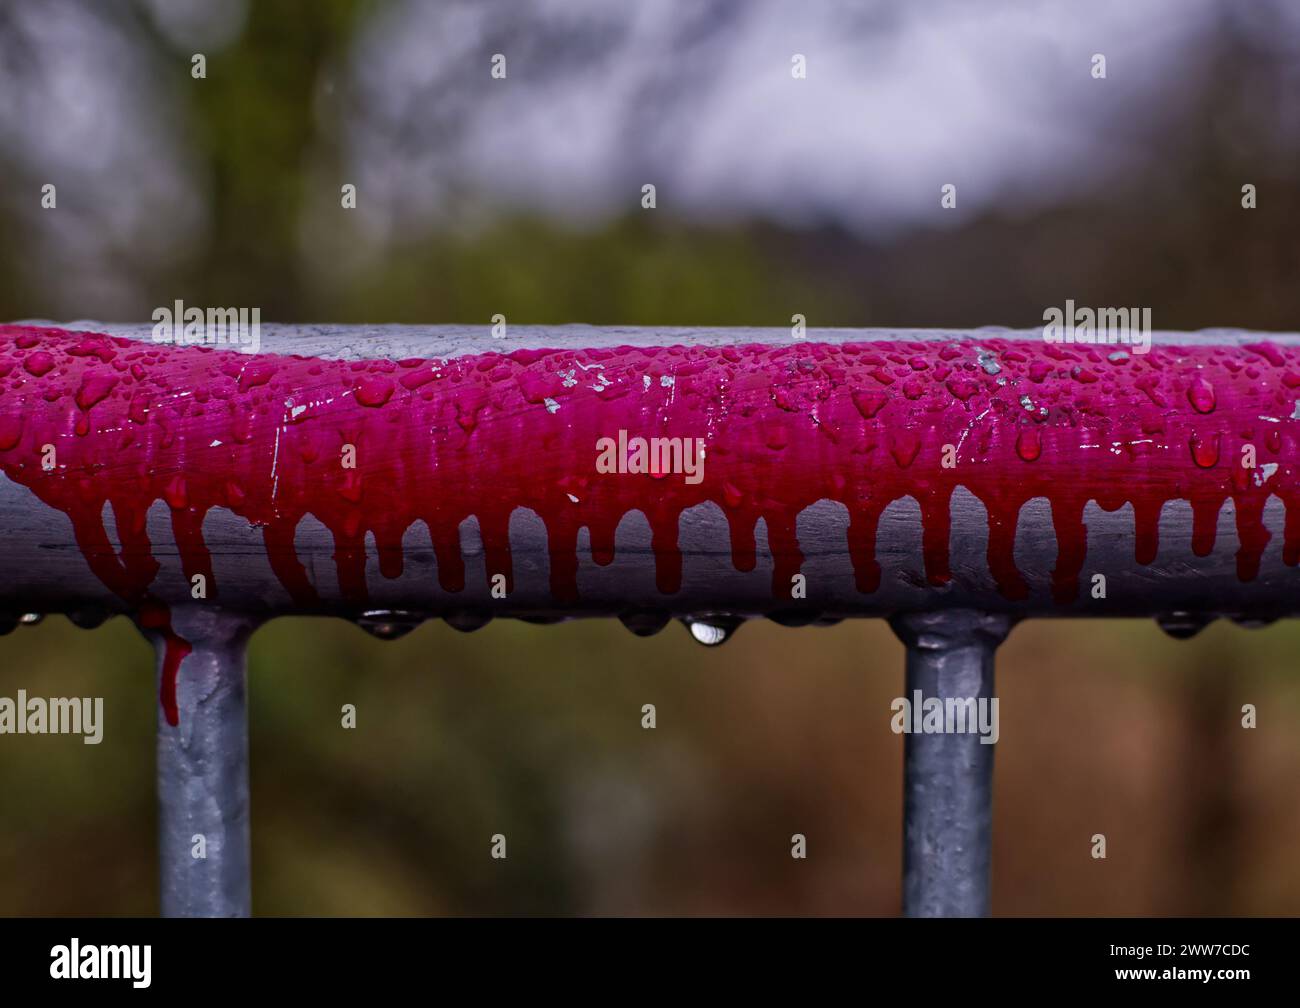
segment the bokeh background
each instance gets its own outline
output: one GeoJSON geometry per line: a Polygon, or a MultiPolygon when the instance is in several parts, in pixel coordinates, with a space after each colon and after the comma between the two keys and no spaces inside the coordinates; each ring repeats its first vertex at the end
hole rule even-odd
{"type": "MultiPolygon", "coordinates": [[[[267,321],[517,323],[785,325],[796,311],[812,325],[1035,326],[1049,304],[1150,305],[1156,328],[1300,329],[1300,6],[1293,0],[731,2],[727,0],[374,0],[3,0],[0,4],[0,318],[146,320],[158,304],[259,306],[267,321]],[[957,185],[957,209],[939,208],[942,184],[957,185]],[[507,79],[490,79],[492,54],[507,55],[507,79]],[[342,184],[357,185],[357,209],[340,209],[342,184]],[[792,54],[806,55],[808,79],[791,79],[792,54]],[[1244,183],[1258,187],[1258,209],[1241,209],[1244,183]],[[658,208],[640,208],[644,183],[657,185],[658,208]],[[57,186],[57,210],[40,208],[44,184],[57,186]],[[207,79],[191,78],[192,54],[206,55],[207,79]],[[1107,56],[1106,80],[1090,76],[1093,53],[1107,56]]],[[[902,740],[888,731],[890,700],[902,691],[902,648],[879,621],[800,629],[748,624],[722,649],[702,649],[679,627],[639,640],[612,621],[544,627],[500,622],[467,636],[434,622],[387,644],[344,622],[282,619],[256,634],[250,651],[254,904],[257,914],[892,914],[900,905],[902,740]],[[495,832],[509,836],[508,861],[487,856],[495,832]],[[788,856],[793,832],[809,837],[807,861],[788,856]],[[339,727],[341,704],[358,705],[357,729],[339,727]],[[658,728],[641,729],[641,704],[657,704],[658,728]]],[[[1181,643],[1146,622],[1040,621],[1018,626],[1000,654],[993,900],[1001,914],[1300,914],[1300,685],[1295,624],[1249,630],[1222,622],[1181,643]],[[1240,727],[1241,704],[1257,704],[1259,728],[1240,727]],[[1095,832],[1108,836],[1107,860],[1088,856],[1095,832]]],[[[55,616],[0,641],[0,693],[105,697],[106,740],[0,736],[0,914],[149,914],[156,910],[152,663],[147,645],[122,618],[88,634],[55,616]]]]}

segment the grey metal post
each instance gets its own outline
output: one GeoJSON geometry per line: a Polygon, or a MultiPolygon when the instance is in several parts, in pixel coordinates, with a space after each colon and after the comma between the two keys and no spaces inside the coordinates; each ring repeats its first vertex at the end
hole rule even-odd
{"type": "Polygon", "coordinates": [[[157,759],[161,910],[164,917],[248,917],[251,909],[247,718],[245,696],[245,644],[255,624],[244,616],[202,606],[185,606],[172,611],[169,631],[142,618],[142,628],[155,644],[158,655],[158,682],[162,690],[170,646],[173,658],[182,655],[176,677],[176,725],[170,723],[161,703],[158,712],[157,759]]]}
{"type": "MultiPolygon", "coordinates": [[[[908,733],[905,738],[903,913],[909,917],[955,917],[988,916],[990,906],[991,794],[994,745],[982,742],[978,732],[959,733],[908,733]]],[[[909,702],[919,693],[922,698],[993,698],[995,650],[1011,628],[1011,617],[968,610],[950,610],[896,615],[889,623],[907,647],[906,689],[909,702]]]]}

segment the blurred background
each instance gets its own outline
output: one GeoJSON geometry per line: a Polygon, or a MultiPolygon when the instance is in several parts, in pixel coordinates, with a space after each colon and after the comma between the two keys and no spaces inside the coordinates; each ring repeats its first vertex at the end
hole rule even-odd
{"type": "MultiPolygon", "coordinates": [[[[264,321],[520,323],[787,325],[797,312],[812,326],[1040,324],[1046,305],[1150,305],[1156,329],[1300,329],[1300,4],[1292,0],[979,0],[778,3],[773,0],[373,0],[0,0],[0,317],[145,321],[159,304],[260,306],[264,321]],[[940,209],[940,186],[957,186],[957,209],[940,209]],[[1257,186],[1258,209],[1242,210],[1242,185],[1257,186]],[[657,209],[641,208],[643,184],[657,186],[657,209]],[[356,210],[340,207],[342,185],[356,185],[356,210]],[[807,79],[791,78],[792,55],[806,57],[807,79]],[[490,77],[495,53],[506,55],[506,79],[490,77]],[[206,56],[206,79],[191,77],[193,54],[206,56]],[[44,185],[56,186],[57,209],[41,208],[44,185]],[[1095,53],[1106,56],[1106,79],[1091,76],[1095,53]]],[[[250,649],[254,904],[257,914],[636,913],[893,914],[900,905],[902,740],[889,731],[890,701],[902,691],[902,648],[880,621],[801,629],[748,624],[721,650],[699,648],[679,626],[643,641],[611,621],[546,627],[498,622],[469,637],[438,623],[386,644],[343,622],[280,619],[257,633],[250,649]],[[507,834],[509,860],[489,859],[489,836],[507,834]],[[808,836],[808,860],[789,857],[794,832],[808,836]],[[640,728],[642,704],[657,704],[658,728],[640,728]],[[358,705],[357,728],[339,727],[343,703],[358,705]]],[[[1146,623],[1042,621],[1019,626],[1000,653],[993,901],[998,914],[1300,914],[1300,684],[1294,623],[1249,631],[1223,622],[1182,643],[1146,623]],[[1259,728],[1240,728],[1242,703],[1258,705],[1259,728]],[[1107,860],[1088,856],[1096,832],[1108,836],[1107,860]]],[[[106,739],[0,736],[0,914],[148,914],[156,911],[152,664],[146,642],[121,618],[87,634],[57,616],[0,640],[0,695],[104,696],[106,739]]]]}

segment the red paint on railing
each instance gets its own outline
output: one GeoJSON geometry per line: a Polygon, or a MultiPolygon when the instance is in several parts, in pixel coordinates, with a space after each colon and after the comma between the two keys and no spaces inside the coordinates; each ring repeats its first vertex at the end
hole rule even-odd
{"type": "Polygon", "coordinates": [[[728,515],[734,566],[754,568],[756,522],[763,517],[775,563],[773,592],[784,598],[803,561],[795,533],[796,516],[819,499],[839,500],[851,514],[847,546],[861,592],[877,589],[876,526],[889,503],[910,495],[921,505],[925,574],[935,586],[949,582],[950,495],[961,484],[983,502],[989,513],[988,564],[1002,594],[1016,600],[1029,590],[1012,557],[1019,512],[1030,499],[1048,499],[1059,544],[1052,593],[1062,604],[1075,598],[1086,552],[1085,505],[1135,508],[1137,563],[1155,559],[1160,511],[1170,500],[1189,500],[1194,514],[1192,549],[1199,556],[1213,549],[1218,513],[1228,498],[1236,504],[1239,578],[1254,578],[1270,537],[1261,515],[1270,493],[1286,503],[1284,562],[1300,561],[1300,422],[1295,420],[1300,351],[1282,346],[1157,346],[1144,355],[1113,347],[1063,346],[1015,339],[513,351],[442,359],[343,361],[159,345],[86,333],[0,326],[0,461],[6,474],[70,517],[78,544],[95,574],[125,600],[143,600],[158,569],[146,530],[146,512],[157,499],[167,502],[185,575],[202,574],[217,591],[201,524],[210,508],[225,507],[261,528],[271,566],[298,605],[312,605],[317,595],[293,548],[296,525],[310,513],[332,531],[340,588],[349,601],[365,601],[366,533],[373,532],[383,576],[401,575],[403,533],[418,520],[428,524],[443,589],[455,593],[465,585],[458,526],[471,514],[479,521],[488,572],[512,577],[507,523],[514,508],[532,508],[548,528],[551,590],[560,603],[577,598],[577,532],[587,527],[596,563],[611,563],[618,521],[634,509],[644,513],[652,529],[658,588],[669,595],[681,586],[678,520],[684,509],[712,500],[728,515]],[[705,439],[704,479],[694,486],[679,475],[610,475],[596,472],[597,440],[630,435],[705,439]],[[102,516],[111,505],[121,549],[112,547],[102,516]],[[1254,446],[1258,468],[1241,466],[1245,445],[1254,446]],[[45,444],[57,451],[54,468],[41,468],[45,444]],[[342,465],[348,445],[355,447],[355,469],[342,465]],[[953,469],[943,467],[944,445],[952,446],[953,469]]]}
{"type": "Polygon", "coordinates": [[[172,629],[169,606],[157,600],[146,598],[139,608],[137,618],[140,627],[161,637],[164,647],[160,680],[160,703],[168,724],[176,727],[179,722],[177,691],[180,664],[192,651],[192,645],[172,629]]]}

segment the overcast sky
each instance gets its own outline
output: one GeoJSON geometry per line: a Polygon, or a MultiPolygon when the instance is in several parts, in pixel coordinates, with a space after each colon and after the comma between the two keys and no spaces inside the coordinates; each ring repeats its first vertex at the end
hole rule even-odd
{"type": "MultiPolygon", "coordinates": [[[[341,152],[345,176],[359,186],[358,227],[372,247],[518,208],[586,227],[639,208],[642,184],[656,184],[659,211],[702,223],[754,216],[792,225],[832,223],[882,241],[912,228],[953,226],[993,206],[1028,213],[1114,181],[1164,153],[1146,141],[1149,124],[1178,114],[1207,42],[1219,28],[1225,0],[861,0],[857,2],[759,0],[394,0],[378,9],[321,77],[313,118],[320,148],[341,152]],[[939,189],[957,185],[957,211],[939,213],[939,189]],[[491,57],[506,55],[506,80],[491,79],[491,57]],[[1107,79],[1091,77],[1093,53],[1105,54],[1107,79]],[[806,57],[807,79],[790,74],[795,53],[806,57]]],[[[0,64],[0,141],[24,185],[57,177],[67,195],[57,221],[46,220],[28,191],[0,193],[46,261],[60,264],[60,288],[80,301],[129,296],[129,278],[115,267],[116,251],[128,246],[145,262],[185,255],[208,227],[203,164],[182,141],[184,105],[175,96],[173,61],[203,50],[213,62],[241,33],[249,10],[244,0],[149,0],[138,5],[173,51],[159,51],[136,20],[111,16],[115,5],[81,0],[6,0],[0,64]]],[[[1248,33],[1256,24],[1261,46],[1291,46],[1292,65],[1300,65],[1300,3],[1253,0],[1233,7],[1248,33]],[[1278,32],[1277,17],[1288,18],[1293,30],[1278,32]]],[[[337,192],[337,177],[312,180],[337,192]]]]}

